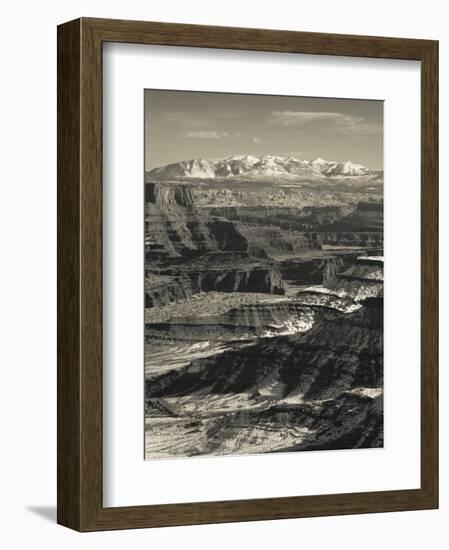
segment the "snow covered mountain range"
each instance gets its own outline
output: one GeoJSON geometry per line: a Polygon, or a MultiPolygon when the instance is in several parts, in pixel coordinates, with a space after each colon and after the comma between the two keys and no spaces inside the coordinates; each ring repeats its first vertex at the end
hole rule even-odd
{"type": "Polygon", "coordinates": [[[210,160],[200,159],[195,159],[183,161],[156,168],[147,173],[149,177],[159,179],[184,178],[188,177],[195,178],[205,178],[246,176],[251,177],[278,176],[319,176],[335,177],[362,176],[374,172],[365,166],[348,161],[344,162],[329,161],[318,158],[311,161],[301,160],[291,156],[285,156],[265,155],[258,157],[247,155],[237,155],[226,158],[210,160]]]}

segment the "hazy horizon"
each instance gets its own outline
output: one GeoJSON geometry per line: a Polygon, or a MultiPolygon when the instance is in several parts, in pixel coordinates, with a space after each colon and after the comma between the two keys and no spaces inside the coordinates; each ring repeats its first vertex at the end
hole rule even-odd
{"type": "Polygon", "coordinates": [[[335,161],[350,161],[362,164],[372,169],[383,170],[383,100],[335,99],[286,96],[159,90],[145,90],[145,170],[150,170],[159,166],[196,158],[213,159],[247,154],[259,157],[264,154],[291,156],[306,160],[311,160],[318,157],[335,161]]]}

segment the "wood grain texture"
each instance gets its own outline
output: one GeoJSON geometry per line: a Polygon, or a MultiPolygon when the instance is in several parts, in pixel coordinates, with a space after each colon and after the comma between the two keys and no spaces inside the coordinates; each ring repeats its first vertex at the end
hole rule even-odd
{"type": "Polygon", "coordinates": [[[438,500],[438,42],[432,42],[429,46],[421,62],[421,265],[421,488],[432,495],[436,504],[438,500]]]}
{"type": "Polygon", "coordinates": [[[58,276],[57,345],[57,385],[58,391],[57,426],[58,452],[57,456],[58,498],[57,518],[58,522],[76,529],[80,528],[80,459],[79,448],[81,439],[80,424],[80,339],[79,335],[80,319],[80,254],[79,245],[80,215],[80,76],[80,21],[75,21],[58,28],[58,81],[57,90],[58,96],[57,111],[58,151],[57,180],[57,230],[58,234],[57,253],[58,276]]]}
{"type": "Polygon", "coordinates": [[[181,525],[426,509],[438,507],[438,378],[437,374],[438,284],[437,276],[438,218],[437,214],[438,156],[438,44],[434,41],[188,25],[83,18],[60,26],[58,30],[58,474],[58,523],[81,531],[181,525]],[[422,69],[422,240],[422,311],[421,488],[410,490],[164,505],[104,508],[102,504],[102,45],[105,41],[244,50],[420,60],[422,69]]]}

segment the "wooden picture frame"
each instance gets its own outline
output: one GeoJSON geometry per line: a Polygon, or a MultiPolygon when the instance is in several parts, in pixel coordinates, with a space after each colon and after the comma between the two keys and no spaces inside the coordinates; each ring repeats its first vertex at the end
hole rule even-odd
{"type": "Polygon", "coordinates": [[[58,464],[58,523],[79,531],[89,531],[320,516],[430,509],[438,506],[438,240],[438,42],[425,40],[356,36],[114,20],[82,18],[58,26],[58,464]],[[421,61],[421,149],[422,155],[421,198],[421,489],[209,502],[104,508],[102,500],[102,45],[106,42],[167,45],[242,50],[413,60],[421,61]]]}

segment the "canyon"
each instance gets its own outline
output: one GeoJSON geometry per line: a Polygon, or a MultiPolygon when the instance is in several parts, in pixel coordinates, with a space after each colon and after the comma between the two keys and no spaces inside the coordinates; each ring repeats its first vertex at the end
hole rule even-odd
{"type": "Polygon", "coordinates": [[[375,447],[383,447],[383,174],[353,163],[306,162],[278,157],[259,158],[242,156],[218,161],[186,161],[146,173],[145,187],[145,457],[153,458],[375,447]]]}

